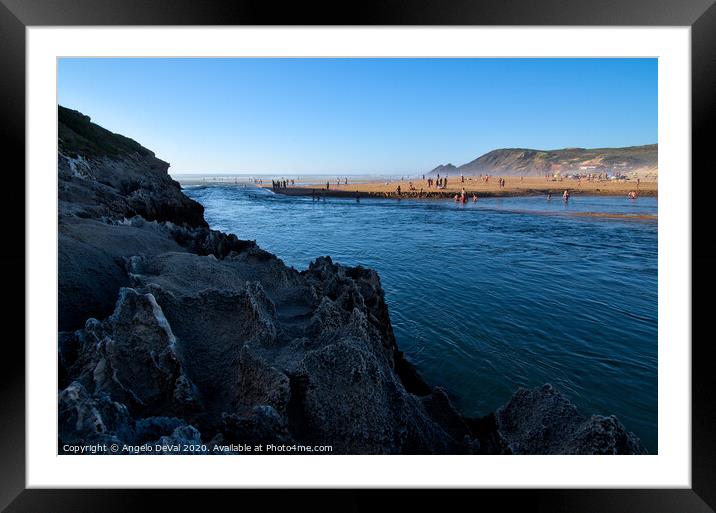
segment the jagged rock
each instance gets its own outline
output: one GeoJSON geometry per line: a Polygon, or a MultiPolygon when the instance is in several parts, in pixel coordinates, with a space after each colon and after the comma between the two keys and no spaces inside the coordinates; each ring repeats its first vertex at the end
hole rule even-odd
{"type": "MultiPolygon", "coordinates": [[[[107,393],[100,391],[91,395],[81,383],[75,381],[61,391],[58,398],[59,418],[59,443],[61,453],[78,453],[70,449],[65,450],[64,445],[74,445],[81,446],[91,444],[103,445],[105,450],[99,450],[98,454],[116,454],[109,447],[114,444],[119,448],[118,452],[122,453],[122,447],[126,444],[145,446],[149,445],[154,449],[158,446],[182,446],[186,444],[202,444],[198,430],[181,419],[170,417],[153,417],[134,420],[126,406],[111,399],[107,393]]],[[[161,450],[157,453],[177,453],[176,450],[161,450]]],[[[199,453],[202,451],[193,451],[190,453],[199,453]]]]}
{"type": "Polygon", "coordinates": [[[285,417],[268,405],[259,405],[241,414],[224,414],[223,419],[223,425],[220,437],[213,442],[255,444],[278,444],[291,443],[293,439],[288,431],[285,417]]]}
{"type": "Polygon", "coordinates": [[[633,433],[627,431],[616,417],[593,416],[589,418],[582,416],[574,405],[548,384],[540,388],[532,390],[519,389],[505,406],[497,410],[496,417],[497,431],[512,454],[644,454],[647,452],[633,433]]]}
{"type": "Polygon", "coordinates": [[[626,429],[616,416],[593,415],[581,425],[571,440],[566,441],[564,453],[575,454],[648,454],[636,435],[626,429]]]}
{"type": "Polygon", "coordinates": [[[172,433],[178,428],[187,425],[184,421],[176,417],[156,417],[149,417],[137,420],[135,424],[134,442],[142,444],[150,442],[172,433]]]}
{"type": "Polygon", "coordinates": [[[231,411],[231,405],[236,403],[237,391],[240,385],[239,370],[241,349],[245,344],[253,342],[259,345],[272,345],[276,339],[276,331],[270,302],[257,284],[247,284],[243,290],[236,292],[208,289],[195,296],[182,296],[160,289],[155,285],[148,289],[154,291],[178,337],[176,351],[189,379],[195,384],[209,411],[218,419],[222,412],[231,411]]]}
{"type": "Polygon", "coordinates": [[[314,332],[329,332],[339,329],[348,337],[357,333],[347,333],[350,328],[366,334],[371,331],[369,337],[358,333],[358,337],[367,342],[377,342],[375,353],[383,356],[390,367],[394,367],[398,350],[383,292],[378,275],[374,271],[360,267],[346,267],[334,264],[330,257],[320,257],[310,264],[308,270],[302,273],[315,290],[314,294],[322,300],[312,320],[314,332]],[[348,318],[344,312],[348,312],[352,318],[348,318]]]}
{"type": "Polygon", "coordinates": [[[416,398],[406,391],[393,369],[397,349],[391,330],[385,329],[380,320],[388,317],[377,274],[335,265],[328,259],[322,259],[304,274],[289,270],[273,258],[260,264],[251,260],[250,251],[244,255],[221,260],[182,253],[165,254],[149,259],[134,259],[129,263],[134,285],[156,297],[177,337],[177,353],[189,378],[196,384],[213,415],[226,414],[242,420],[244,434],[251,432],[255,414],[247,415],[252,408],[269,407],[286,422],[292,438],[334,444],[336,452],[448,452],[461,445],[464,431],[458,440],[447,434],[438,422],[459,416],[445,398],[430,416],[416,398]],[[244,278],[258,278],[272,284],[270,296],[258,282],[245,282],[244,278]],[[372,379],[357,379],[364,375],[372,379]]]}
{"type": "Polygon", "coordinates": [[[446,453],[458,450],[459,442],[452,439],[442,427],[427,415],[417,398],[406,392],[390,368],[379,358],[361,348],[361,344],[346,340],[342,341],[308,353],[302,362],[301,387],[296,390],[304,437],[315,443],[333,445],[336,453],[446,453]]]}
{"type": "Polygon", "coordinates": [[[213,255],[218,258],[221,259],[232,254],[238,254],[250,249],[257,249],[255,241],[251,241],[241,240],[233,234],[225,234],[221,232],[202,227],[196,228],[189,228],[172,224],[168,224],[172,237],[180,244],[186,248],[191,252],[200,255],[213,255]]]}
{"type": "Polygon", "coordinates": [[[258,261],[263,252],[256,248],[254,241],[241,241],[233,235],[228,235],[205,228],[189,228],[168,222],[147,221],[139,216],[128,219],[110,221],[66,216],[59,219],[59,243],[58,247],[60,330],[65,331],[80,328],[88,317],[103,318],[112,312],[118,288],[131,286],[131,277],[128,273],[127,260],[140,257],[149,258],[164,254],[191,252],[202,255],[213,255],[220,259],[245,253],[241,258],[258,261]]]}
{"type": "Polygon", "coordinates": [[[262,250],[249,249],[239,254],[233,253],[222,260],[210,254],[208,258],[197,254],[178,252],[167,252],[152,257],[132,259],[130,263],[129,274],[137,280],[133,284],[156,284],[176,296],[186,296],[195,295],[207,289],[237,292],[244,290],[247,282],[259,282],[266,294],[275,302],[288,302],[292,303],[312,301],[311,292],[298,272],[285,266],[282,261],[274,257],[265,260],[262,250]]]}
{"type": "Polygon", "coordinates": [[[65,444],[107,444],[118,443],[134,437],[132,422],[128,409],[124,405],[112,400],[108,395],[103,393],[91,395],[80,382],[72,382],[69,386],[60,392],[58,400],[59,433],[60,447],[65,444]]]}
{"type": "Polygon", "coordinates": [[[443,428],[454,440],[458,441],[467,439],[468,443],[473,436],[464,418],[456,410],[445,391],[439,387],[434,387],[430,394],[421,398],[420,400],[428,415],[443,427],[443,428]]]}
{"type": "Polygon", "coordinates": [[[156,441],[148,444],[155,448],[152,454],[205,454],[209,451],[197,447],[202,446],[201,436],[198,430],[194,427],[190,425],[185,425],[176,428],[170,435],[163,436],[156,441]]]}
{"type": "Polygon", "coordinates": [[[104,392],[115,400],[127,405],[135,415],[147,413],[158,415],[170,413],[187,413],[195,411],[200,407],[191,382],[184,374],[175,352],[176,339],[161,309],[152,294],[141,294],[132,289],[124,288],[120,292],[114,313],[104,323],[90,318],[84,329],[75,333],[78,357],[67,373],[93,392],[104,392]]]}
{"type": "Polygon", "coordinates": [[[263,406],[268,406],[279,415],[285,415],[290,396],[289,378],[282,372],[272,367],[263,359],[253,354],[248,345],[243,347],[240,353],[237,372],[238,378],[235,401],[235,409],[240,412],[263,406]]]}

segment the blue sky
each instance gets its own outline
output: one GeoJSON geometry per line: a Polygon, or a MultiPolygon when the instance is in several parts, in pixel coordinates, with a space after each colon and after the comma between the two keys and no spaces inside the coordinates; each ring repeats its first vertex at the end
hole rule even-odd
{"type": "Polygon", "coordinates": [[[363,174],[367,173],[408,174],[422,173],[442,163],[463,164],[490,150],[504,147],[553,148],[626,146],[657,143],[657,59],[73,59],[60,59],[58,77],[58,104],[79,110],[107,129],[135,139],[171,164],[170,172],[302,174],[313,173],[363,174]]]}

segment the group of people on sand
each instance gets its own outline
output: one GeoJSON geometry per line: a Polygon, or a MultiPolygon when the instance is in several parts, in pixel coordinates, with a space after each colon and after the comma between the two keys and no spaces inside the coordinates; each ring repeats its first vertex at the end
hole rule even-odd
{"type": "MultiPolygon", "coordinates": [[[[446,189],[448,181],[448,176],[441,177],[439,173],[436,178],[427,177],[429,178],[425,179],[424,175],[423,178],[426,182],[428,188],[436,187],[438,189],[446,189]]],[[[488,184],[492,178],[496,178],[491,175],[480,175],[479,179],[488,184]]],[[[502,177],[497,177],[499,188],[504,188],[506,185],[506,180],[502,177]]],[[[466,178],[464,175],[460,175],[460,183],[466,183],[466,178]]],[[[468,181],[473,179],[468,177],[468,181]]],[[[520,181],[524,181],[523,180],[522,176],[520,181]]]]}
{"type": "Polygon", "coordinates": [[[285,188],[289,186],[289,184],[294,187],[295,183],[293,179],[290,180],[286,179],[282,179],[280,180],[272,180],[272,187],[274,190],[278,188],[285,188]]]}
{"type": "MultiPolygon", "coordinates": [[[[392,192],[378,193],[388,197],[415,197],[419,198],[426,197],[431,197],[435,194],[439,197],[444,193],[432,193],[429,191],[425,191],[422,187],[418,190],[415,183],[411,181],[408,184],[409,191],[403,191],[401,184],[397,185],[396,189],[392,192]]],[[[441,177],[438,173],[437,178],[426,177],[425,179],[428,188],[435,187],[439,189],[443,189],[447,188],[448,176],[441,177]]],[[[478,199],[477,193],[471,193],[471,199],[463,186],[461,192],[453,197],[454,201],[465,204],[470,198],[474,204],[478,199]]],[[[272,180],[272,189],[285,188],[289,186],[294,186],[295,182],[291,179],[283,179],[279,180],[272,180]]],[[[318,193],[313,189],[312,196],[314,200],[323,198],[325,201],[325,191],[330,190],[330,181],[327,181],[323,194],[318,193]]],[[[639,196],[639,180],[636,181],[636,190],[629,191],[628,198],[634,200],[639,196]]],[[[564,190],[562,196],[563,201],[568,202],[570,198],[571,194],[569,190],[564,190]]],[[[506,183],[504,177],[497,177],[499,187],[504,188],[506,183]]],[[[490,178],[496,178],[489,175],[479,177],[487,183],[489,183],[490,178]]],[[[356,191],[355,199],[358,203],[360,200],[360,193],[356,191]]],[[[552,192],[548,192],[547,196],[547,200],[552,200],[552,192]]],[[[343,178],[343,184],[348,185],[348,178],[343,178]]],[[[341,179],[339,178],[336,183],[341,186],[341,179]]],[[[460,176],[464,184],[464,176],[460,176]]],[[[386,181],[386,186],[390,183],[386,181]]]]}
{"type": "Polygon", "coordinates": [[[446,176],[442,177],[438,174],[436,179],[430,178],[427,179],[427,187],[430,188],[434,186],[439,189],[444,189],[447,187],[448,177],[446,176]]]}

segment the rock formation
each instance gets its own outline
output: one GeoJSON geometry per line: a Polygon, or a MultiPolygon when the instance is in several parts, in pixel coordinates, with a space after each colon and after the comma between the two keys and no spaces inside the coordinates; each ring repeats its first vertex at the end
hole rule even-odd
{"type": "Polygon", "coordinates": [[[298,272],[251,242],[208,229],[201,206],[182,195],[179,185],[167,175],[168,165],[133,141],[104,130],[79,113],[60,107],[59,201],[59,446],[94,443],[136,447],[159,447],[153,453],[176,452],[170,447],[200,446],[196,452],[231,453],[236,444],[330,445],[334,454],[520,453],[643,453],[640,442],[613,417],[582,417],[568,401],[550,388],[517,392],[510,402],[495,413],[477,420],[461,416],[442,389],[428,385],[397,347],[379,277],[374,270],[338,265],[328,257],[317,258],[306,270],[298,272]]]}

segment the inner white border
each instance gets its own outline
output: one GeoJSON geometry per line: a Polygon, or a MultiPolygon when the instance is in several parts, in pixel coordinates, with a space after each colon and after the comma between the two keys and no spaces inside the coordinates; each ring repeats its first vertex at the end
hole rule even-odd
{"type": "Polygon", "coordinates": [[[690,193],[691,167],[690,27],[632,28],[446,28],[402,27],[380,28],[238,28],[234,27],[140,28],[28,28],[27,33],[27,339],[27,487],[261,487],[265,486],[482,487],[690,487],[691,413],[690,367],[691,345],[690,313],[691,245],[690,193]],[[659,244],[658,455],[640,456],[229,456],[56,456],[56,343],[57,253],[56,59],[61,56],[239,56],[339,57],[343,56],[564,57],[659,57],[659,244]]]}

